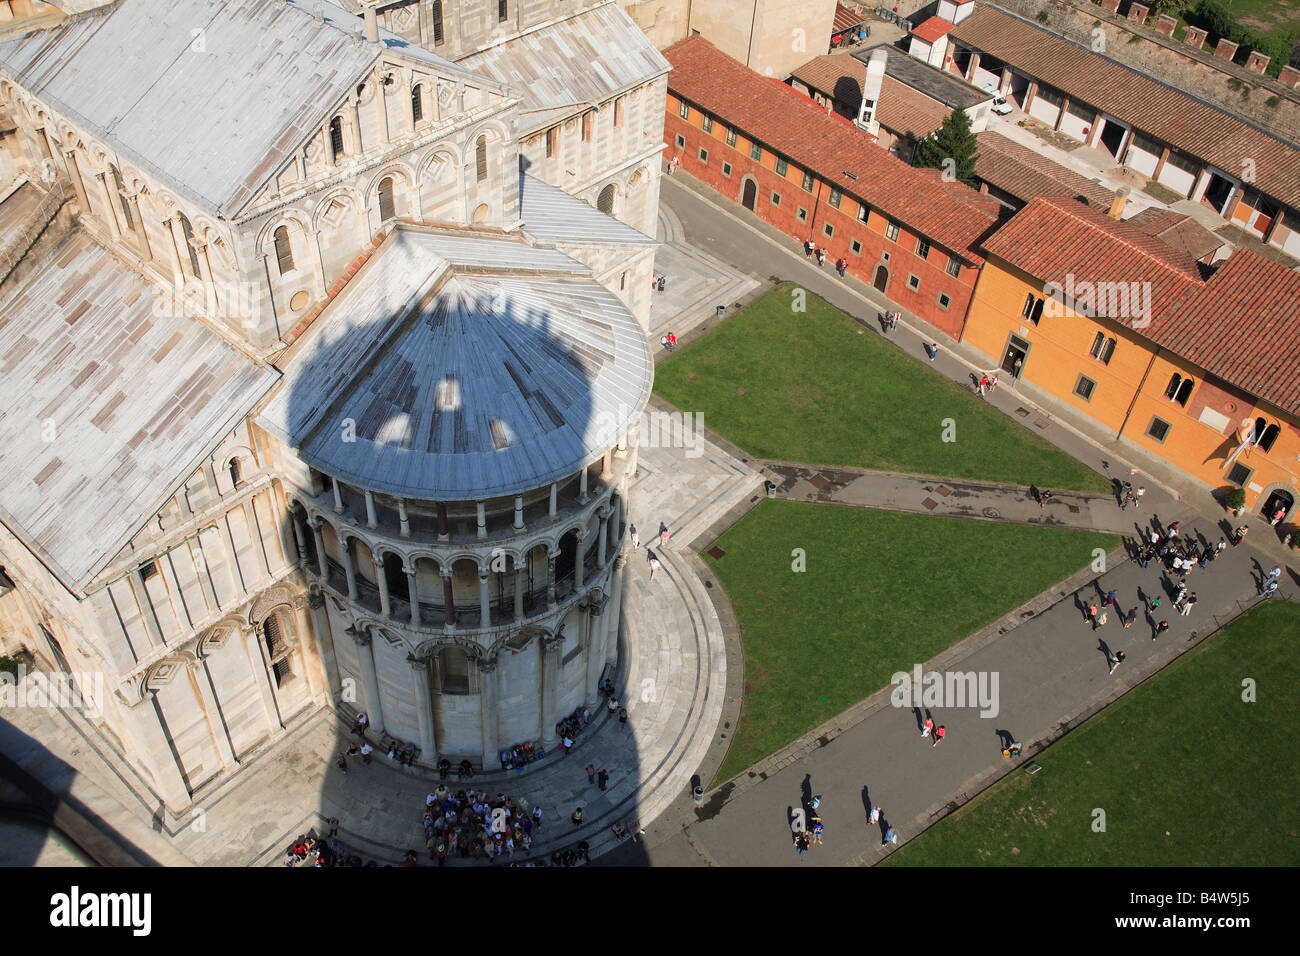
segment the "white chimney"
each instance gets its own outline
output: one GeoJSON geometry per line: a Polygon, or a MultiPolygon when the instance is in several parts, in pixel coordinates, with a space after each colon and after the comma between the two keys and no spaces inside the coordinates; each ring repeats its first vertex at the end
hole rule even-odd
{"type": "Polygon", "coordinates": [[[873,51],[866,67],[862,103],[856,125],[872,136],[878,135],[879,125],[876,116],[883,80],[885,75],[888,55],[887,49],[882,47],[873,51]]]}

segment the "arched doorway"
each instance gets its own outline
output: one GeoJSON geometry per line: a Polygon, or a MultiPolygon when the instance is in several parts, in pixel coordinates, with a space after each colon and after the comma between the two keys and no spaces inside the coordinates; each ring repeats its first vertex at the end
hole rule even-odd
{"type": "Polygon", "coordinates": [[[1294,515],[1295,498],[1292,493],[1283,488],[1276,488],[1263,501],[1263,505],[1260,512],[1267,521],[1272,522],[1278,510],[1282,509],[1284,513],[1280,524],[1294,515]]]}
{"type": "Polygon", "coordinates": [[[598,196],[597,203],[597,209],[600,211],[613,216],[615,211],[616,192],[616,188],[614,184],[609,184],[601,190],[598,196]]]}
{"type": "Polygon", "coordinates": [[[873,283],[875,289],[883,293],[887,291],[889,276],[889,271],[885,265],[881,264],[876,267],[873,283]]]}
{"type": "Polygon", "coordinates": [[[753,179],[747,179],[744,184],[742,195],[742,205],[750,211],[754,211],[756,203],[757,188],[756,183],[753,179]]]}

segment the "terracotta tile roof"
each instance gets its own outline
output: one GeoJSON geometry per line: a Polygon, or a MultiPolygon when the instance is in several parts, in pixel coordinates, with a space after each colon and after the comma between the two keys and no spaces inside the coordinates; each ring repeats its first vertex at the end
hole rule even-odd
{"type": "MultiPolygon", "coordinates": [[[[882,79],[882,87],[877,117],[882,126],[891,132],[918,140],[928,135],[939,127],[950,111],[946,106],[886,74],[882,79]]],[[[862,80],[866,68],[855,58],[829,54],[820,56],[800,66],[792,73],[792,77],[843,104],[846,109],[856,115],[862,100],[862,80]]]]}
{"type": "Polygon", "coordinates": [[[1065,92],[1070,97],[1104,111],[1185,152],[1228,171],[1241,169],[1243,157],[1256,160],[1255,188],[1300,210],[1300,146],[1277,138],[1228,113],[1009,14],[988,6],[978,6],[973,14],[955,28],[950,36],[962,46],[994,55],[1013,68],[1065,92]]]}
{"type": "Polygon", "coordinates": [[[979,149],[975,172],[980,179],[1026,203],[1040,196],[1056,196],[1069,195],[1082,198],[1092,205],[1108,210],[1113,196],[1107,188],[998,133],[987,131],[977,135],[979,149]]]}
{"type": "Polygon", "coordinates": [[[1160,326],[1159,340],[1166,348],[1253,395],[1261,397],[1294,415],[1300,414],[1300,274],[1245,249],[1237,249],[1203,286],[1187,294],[1160,326]]]}
{"type": "MultiPolygon", "coordinates": [[[[986,241],[984,249],[1041,280],[1067,286],[1067,275],[1074,282],[1151,282],[1151,324],[1134,330],[1174,354],[1292,414],[1300,414],[1300,274],[1245,249],[1238,249],[1206,282],[1192,259],[1129,221],[1117,221],[1093,208],[1066,198],[1038,198],[1014,216],[986,241]]],[[[1133,329],[1132,319],[1115,319],[1133,329]]]]}
{"type": "Polygon", "coordinates": [[[931,44],[936,42],[954,29],[954,24],[937,16],[932,16],[911,30],[911,34],[931,44]]]}
{"type": "Polygon", "coordinates": [[[832,33],[839,33],[862,24],[864,20],[863,16],[842,4],[837,2],[832,29],[832,33]]]}
{"type": "Polygon", "coordinates": [[[1127,221],[1199,261],[1212,254],[1225,244],[1223,240],[1202,226],[1189,216],[1171,209],[1149,207],[1130,217],[1127,221]]]}
{"type": "MultiPolygon", "coordinates": [[[[1081,282],[1150,283],[1151,324],[1145,331],[1152,337],[1164,320],[1165,310],[1201,281],[1195,261],[1131,224],[1110,218],[1104,209],[1099,210],[1069,198],[1055,198],[1037,198],[1009,220],[984,243],[984,249],[1044,282],[1054,282],[1066,289],[1081,282]]],[[[1133,318],[1115,320],[1132,327],[1133,318]]]]}
{"type": "Polygon", "coordinates": [[[816,175],[970,262],[980,263],[979,240],[996,224],[998,203],[963,185],[941,183],[939,171],[914,169],[871,143],[868,138],[841,117],[831,115],[801,93],[784,84],[768,80],[722,53],[697,34],[662,51],[673,67],[668,83],[671,91],[816,175]]]}

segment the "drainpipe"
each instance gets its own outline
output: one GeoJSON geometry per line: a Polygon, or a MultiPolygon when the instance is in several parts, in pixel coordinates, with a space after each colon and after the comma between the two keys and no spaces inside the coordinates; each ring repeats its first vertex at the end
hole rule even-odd
{"type": "Polygon", "coordinates": [[[1143,388],[1156,359],[1164,349],[1158,346],[1152,354],[1151,358],[1136,392],[1126,412],[1124,420],[1116,436],[1117,440],[1121,437],[1143,388]]]}

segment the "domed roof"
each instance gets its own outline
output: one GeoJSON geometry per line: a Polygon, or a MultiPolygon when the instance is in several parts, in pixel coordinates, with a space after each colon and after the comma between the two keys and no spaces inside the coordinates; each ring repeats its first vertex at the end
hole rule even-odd
{"type": "Polygon", "coordinates": [[[541,487],[572,474],[615,444],[648,399],[653,371],[643,331],[619,300],[595,281],[585,266],[559,253],[505,238],[452,237],[402,230],[381,247],[294,348],[278,393],[259,417],[259,423],[297,449],[304,461],[348,484],[401,497],[428,500],[473,500],[514,494],[541,487]]]}

